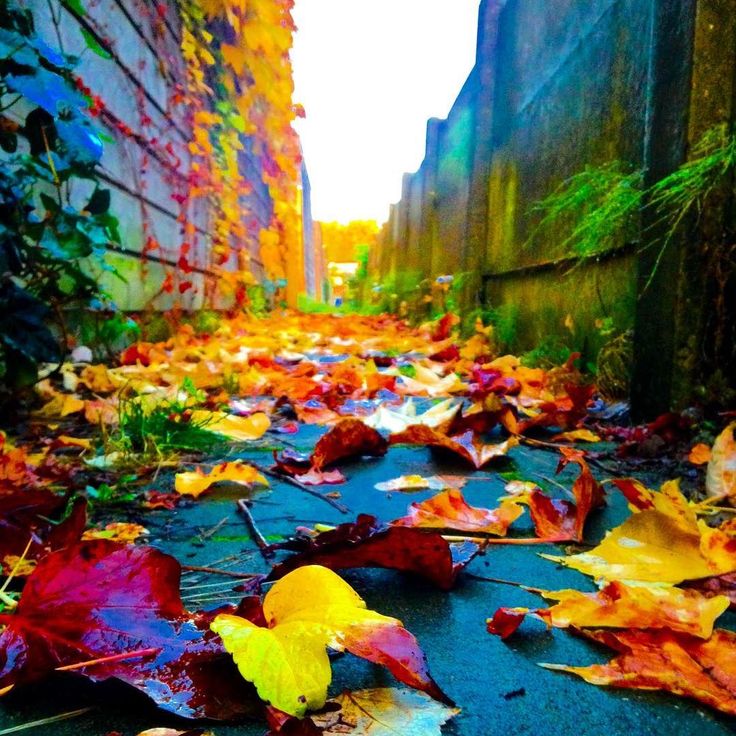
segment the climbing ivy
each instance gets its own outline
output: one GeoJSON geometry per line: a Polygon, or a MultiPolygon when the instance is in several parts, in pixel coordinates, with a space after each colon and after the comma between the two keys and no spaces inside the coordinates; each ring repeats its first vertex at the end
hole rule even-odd
{"type": "Polygon", "coordinates": [[[0,0],[0,149],[0,288],[0,386],[7,390],[35,382],[39,363],[62,360],[67,347],[64,313],[72,307],[111,308],[92,273],[96,269],[111,269],[104,260],[109,243],[120,243],[117,220],[110,214],[110,192],[98,185],[97,168],[103,149],[103,137],[89,118],[90,100],[77,89],[72,72],[77,59],[51,48],[34,33],[32,14],[7,0],[0,0]]]}

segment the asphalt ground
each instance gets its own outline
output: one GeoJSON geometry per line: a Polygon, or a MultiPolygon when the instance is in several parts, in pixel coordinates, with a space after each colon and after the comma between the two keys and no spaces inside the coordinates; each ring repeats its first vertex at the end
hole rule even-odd
{"type": "MultiPolygon", "coordinates": [[[[596,687],[570,675],[543,670],[537,662],[584,665],[609,659],[608,652],[563,630],[547,631],[542,623],[529,619],[507,644],[486,632],[485,620],[500,606],[541,606],[540,598],[518,588],[479,580],[471,576],[489,576],[554,590],[568,587],[593,590],[587,577],[541,558],[539,552],[560,553],[560,547],[551,546],[495,546],[472,562],[451,592],[441,592],[418,577],[387,570],[349,570],[341,573],[375,611],[400,618],[426,651],[434,678],[463,711],[442,729],[446,736],[532,735],[537,736],[654,736],[718,736],[736,732],[736,720],[693,702],[667,694],[596,687]]],[[[392,447],[384,458],[358,460],[340,465],[348,480],[344,485],[320,490],[338,490],[352,513],[344,515],[323,500],[280,481],[273,481],[270,490],[253,494],[252,516],[269,542],[290,535],[299,525],[332,524],[353,520],[358,513],[371,513],[386,521],[405,515],[408,503],[432,496],[436,491],[388,494],[374,489],[375,483],[406,474],[456,474],[470,477],[462,492],[471,505],[494,507],[510,474],[536,482],[556,496],[561,493],[554,480],[569,488],[578,470],[572,467],[555,477],[558,454],[537,448],[514,447],[507,461],[475,472],[453,459],[440,456],[423,447],[392,447]]],[[[183,728],[191,725],[152,707],[142,696],[116,685],[91,686],[70,674],[7,696],[0,701],[0,731],[64,712],[93,706],[87,714],[20,732],[36,736],[104,736],[112,732],[132,736],[147,728],[166,726],[183,728]]],[[[239,493],[226,488],[186,503],[174,511],[156,510],[137,517],[152,533],[147,540],[187,564],[226,566],[246,573],[268,570],[235,504],[239,493]]],[[[394,679],[382,669],[345,654],[334,659],[331,696],[345,689],[391,686],[394,679]]],[[[223,579],[191,573],[184,575],[185,601],[190,610],[238,600],[239,594],[219,584],[223,579]]],[[[607,507],[590,515],[586,536],[594,543],[629,514],[622,496],[610,493],[607,507]]],[[[261,736],[266,730],[264,721],[233,725],[208,724],[217,736],[261,736]]],[[[322,429],[304,426],[289,441],[309,452],[322,429]]],[[[270,450],[234,449],[227,458],[242,457],[270,465],[270,450]]],[[[528,514],[514,524],[512,535],[531,535],[528,514]]],[[[173,488],[173,473],[160,475],[156,484],[162,491],[173,488]]],[[[736,616],[727,612],[717,625],[736,629],[736,616]]],[[[601,481],[607,475],[594,467],[595,476],[601,481]]],[[[654,485],[666,478],[644,478],[654,485]]]]}

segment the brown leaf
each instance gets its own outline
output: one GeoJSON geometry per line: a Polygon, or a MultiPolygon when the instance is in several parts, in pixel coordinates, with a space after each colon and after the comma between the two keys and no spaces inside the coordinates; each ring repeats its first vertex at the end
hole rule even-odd
{"type": "Polygon", "coordinates": [[[380,457],[386,454],[388,447],[388,442],[378,432],[357,419],[347,418],[340,421],[319,439],[311,456],[311,462],[313,467],[318,470],[347,458],[367,455],[380,457]]]}
{"type": "Polygon", "coordinates": [[[423,425],[412,425],[404,431],[390,436],[390,444],[398,444],[421,445],[445,449],[462,458],[478,469],[495,459],[506,455],[510,449],[518,444],[518,440],[513,437],[499,444],[485,444],[471,429],[459,435],[449,436],[433,428],[423,425]]]}

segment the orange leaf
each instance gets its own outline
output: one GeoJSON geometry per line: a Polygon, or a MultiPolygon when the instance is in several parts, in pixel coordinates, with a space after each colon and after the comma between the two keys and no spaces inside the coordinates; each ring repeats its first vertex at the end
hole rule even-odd
{"type": "Polygon", "coordinates": [[[175,489],[179,494],[192,496],[196,498],[209,489],[213,484],[221,482],[228,482],[247,485],[257,483],[268,486],[268,481],[252,466],[239,461],[223,463],[212,468],[209,473],[205,473],[199,468],[192,472],[178,473],[175,478],[175,489]]]}
{"type": "Polygon", "coordinates": [[[546,609],[500,609],[489,624],[489,633],[500,633],[504,639],[511,633],[505,623],[510,612],[518,617],[527,614],[538,617],[550,626],[558,628],[579,627],[605,627],[639,629],[668,629],[705,639],[711,636],[715,620],[730,606],[727,596],[706,597],[698,591],[656,586],[629,586],[615,580],[593,594],[574,590],[540,591],[540,596],[558,603],[546,609]],[[494,626],[498,615],[501,626],[494,626]]]}
{"type": "Polygon", "coordinates": [[[702,465],[708,463],[711,458],[711,450],[709,446],[703,443],[698,443],[692,447],[688,456],[688,460],[693,464],[698,465],[702,465]]]}
{"type": "Polygon", "coordinates": [[[706,478],[706,491],[709,497],[726,497],[732,503],[736,503],[736,422],[731,422],[719,436],[713,445],[711,458],[708,464],[706,478]]]}
{"type": "Polygon", "coordinates": [[[509,527],[523,512],[523,508],[512,499],[505,499],[499,508],[494,510],[473,507],[468,505],[459,489],[448,489],[422,502],[411,503],[407,516],[393,522],[394,525],[417,527],[447,529],[462,531],[487,533],[505,537],[509,527]]]}
{"type": "Polygon", "coordinates": [[[736,715],[736,633],[717,628],[707,641],[683,634],[674,633],[665,629],[656,631],[630,630],[616,632],[599,630],[582,632],[584,636],[614,649],[620,654],[607,664],[582,667],[542,664],[545,668],[576,674],[591,684],[645,690],[660,690],[695,699],[724,713],[736,715]]]}

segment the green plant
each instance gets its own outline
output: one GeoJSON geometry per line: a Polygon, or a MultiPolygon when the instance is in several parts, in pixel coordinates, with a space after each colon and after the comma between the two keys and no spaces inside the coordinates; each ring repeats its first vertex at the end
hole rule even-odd
{"type": "Polygon", "coordinates": [[[564,181],[553,193],[534,205],[531,211],[541,213],[542,217],[530,236],[530,242],[565,220],[571,221],[569,233],[562,242],[562,246],[581,258],[588,258],[622,242],[636,238],[638,231],[638,219],[644,198],[643,175],[641,171],[631,171],[629,167],[617,160],[600,166],[586,166],[584,170],[564,181]]]}
{"type": "Polygon", "coordinates": [[[522,364],[529,367],[536,367],[548,369],[566,363],[573,351],[557,336],[547,336],[540,342],[538,346],[520,356],[522,364]]]}
{"type": "Polygon", "coordinates": [[[8,389],[35,382],[38,362],[61,361],[66,349],[65,311],[73,307],[109,306],[95,279],[87,273],[90,262],[103,270],[113,270],[104,262],[108,243],[120,241],[117,221],[110,213],[110,191],[99,187],[96,170],[102,151],[102,136],[93,126],[88,111],[91,101],[78,91],[73,74],[75,58],[53,50],[34,34],[32,14],[6,0],[0,0],[0,147],[4,153],[0,163],[0,378],[8,389]],[[80,196],[80,189],[86,189],[86,196],[80,196]]]}

